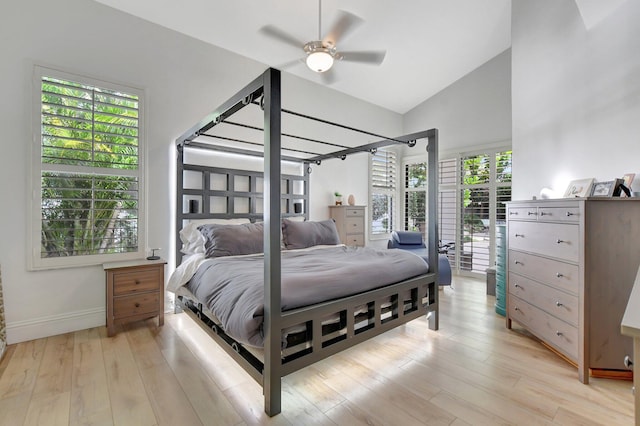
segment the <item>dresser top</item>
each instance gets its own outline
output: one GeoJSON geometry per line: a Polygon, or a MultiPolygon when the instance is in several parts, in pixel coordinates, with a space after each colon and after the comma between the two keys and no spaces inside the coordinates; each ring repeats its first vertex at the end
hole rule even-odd
{"type": "Polygon", "coordinates": [[[546,199],[524,200],[513,200],[504,203],[506,204],[514,204],[512,205],[521,204],[564,204],[574,202],[578,202],[582,201],[589,202],[636,202],[640,201],[640,197],[576,197],[572,198],[562,198],[546,199]]]}
{"type": "Polygon", "coordinates": [[[149,260],[142,258],[144,259],[137,259],[125,261],[105,263],[103,265],[103,269],[105,270],[119,268],[141,266],[157,264],[165,264],[168,262],[162,258],[155,260],[149,260]]]}

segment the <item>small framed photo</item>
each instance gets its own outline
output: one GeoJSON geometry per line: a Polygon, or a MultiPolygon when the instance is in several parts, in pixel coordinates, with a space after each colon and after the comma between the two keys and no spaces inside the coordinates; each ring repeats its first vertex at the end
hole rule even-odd
{"type": "Polygon", "coordinates": [[[582,179],[571,181],[564,194],[564,198],[585,197],[591,195],[592,188],[595,178],[589,178],[587,179],[582,179]]]}
{"type": "Polygon", "coordinates": [[[629,189],[630,189],[635,176],[635,173],[628,173],[623,176],[624,185],[629,189]]]}
{"type": "Polygon", "coordinates": [[[594,184],[592,189],[591,196],[596,197],[612,197],[616,188],[617,180],[611,180],[613,181],[597,182],[594,184]]]}

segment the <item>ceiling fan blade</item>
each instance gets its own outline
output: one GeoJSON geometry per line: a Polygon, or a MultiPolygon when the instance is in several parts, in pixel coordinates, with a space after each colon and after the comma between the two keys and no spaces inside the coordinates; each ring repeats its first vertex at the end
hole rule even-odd
{"type": "Polygon", "coordinates": [[[348,12],[339,10],[338,13],[338,18],[322,41],[326,43],[331,43],[334,47],[340,41],[364,22],[361,18],[348,12]]]}
{"type": "Polygon", "coordinates": [[[322,73],[320,73],[321,78],[323,83],[327,85],[331,85],[337,81],[336,71],[332,68],[322,73]]]}
{"type": "Polygon", "coordinates": [[[286,32],[276,27],[270,25],[266,25],[259,29],[259,32],[266,36],[276,40],[287,44],[298,49],[302,49],[305,43],[297,39],[293,36],[286,32]]]}
{"type": "Polygon", "coordinates": [[[339,53],[341,56],[341,60],[345,61],[363,63],[376,65],[380,65],[383,61],[386,55],[386,51],[340,51],[339,53]]]}
{"type": "Polygon", "coordinates": [[[303,58],[299,58],[294,60],[283,63],[276,66],[277,69],[282,70],[301,64],[305,64],[305,59],[303,58]]]}

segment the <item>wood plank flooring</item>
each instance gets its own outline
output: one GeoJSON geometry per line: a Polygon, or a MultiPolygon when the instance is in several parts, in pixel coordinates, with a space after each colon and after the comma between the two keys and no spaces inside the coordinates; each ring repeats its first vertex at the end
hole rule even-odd
{"type": "Polygon", "coordinates": [[[104,327],[96,328],[9,346],[0,366],[0,425],[324,425],[633,425],[632,382],[593,378],[588,386],[577,381],[577,370],[553,354],[522,330],[506,331],[503,318],[494,313],[494,297],[486,296],[484,282],[454,277],[454,289],[447,288],[440,292],[441,310],[440,331],[429,331],[426,319],[419,319],[288,376],[283,381],[282,413],[270,419],[264,414],[261,388],[185,314],[167,314],[164,327],[157,328],[155,319],[128,325],[120,329],[115,337],[108,338],[104,327]]]}

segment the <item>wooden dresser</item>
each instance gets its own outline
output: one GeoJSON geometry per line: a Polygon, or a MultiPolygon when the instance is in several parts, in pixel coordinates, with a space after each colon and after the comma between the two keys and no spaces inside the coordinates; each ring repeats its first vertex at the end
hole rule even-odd
{"type": "Polygon", "coordinates": [[[104,264],[103,267],[106,272],[106,317],[107,335],[110,337],[115,335],[115,326],[156,316],[158,316],[159,327],[164,324],[164,270],[166,262],[161,259],[153,261],[144,260],[117,262],[104,264]]]}
{"type": "Polygon", "coordinates": [[[330,217],[335,221],[341,242],[348,246],[365,246],[365,206],[346,206],[329,206],[330,212],[330,217]]]}
{"type": "Polygon", "coordinates": [[[620,324],[640,262],[640,198],[584,198],[508,202],[507,259],[507,327],[511,328],[514,320],[577,366],[579,381],[588,383],[590,369],[593,376],[616,376],[625,369],[624,356],[632,354],[632,340],[620,334],[620,324]]]}

